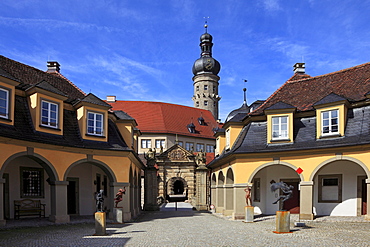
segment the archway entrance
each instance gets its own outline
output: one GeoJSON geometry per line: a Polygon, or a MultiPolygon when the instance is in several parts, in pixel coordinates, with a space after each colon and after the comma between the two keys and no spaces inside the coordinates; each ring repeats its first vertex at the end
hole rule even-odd
{"type": "Polygon", "coordinates": [[[183,195],[184,193],[184,185],[182,181],[180,180],[176,180],[174,183],[174,194],[177,195],[183,195]]]}
{"type": "Polygon", "coordinates": [[[298,214],[300,211],[300,193],[299,188],[300,178],[296,171],[290,167],[286,165],[278,164],[271,164],[260,169],[253,177],[252,182],[254,186],[252,194],[252,203],[255,207],[256,211],[262,214],[274,214],[281,207],[285,210],[289,210],[293,214],[298,214]],[[271,191],[271,184],[277,182],[283,182],[294,187],[292,197],[283,203],[281,199],[277,204],[273,203],[282,195],[287,195],[280,189],[275,191],[271,191]]]}
{"type": "Polygon", "coordinates": [[[365,181],[367,177],[366,173],[363,167],[354,161],[342,159],[330,162],[324,165],[314,174],[313,179],[315,185],[314,188],[314,211],[316,215],[343,216],[359,216],[365,213],[367,201],[367,193],[365,181]]]}
{"type": "Polygon", "coordinates": [[[101,190],[104,190],[104,209],[108,212],[112,210],[113,204],[113,193],[112,189],[109,185],[114,179],[112,174],[104,165],[94,161],[82,160],[71,165],[66,172],[65,177],[69,183],[67,187],[67,197],[68,215],[91,215],[95,212],[96,208],[95,194],[101,190]],[[79,188],[84,188],[83,190],[79,188]]]}
{"type": "Polygon", "coordinates": [[[170,202],[178,201],[178,202],[187,200],[188,198],[188,186],[186,180],[181,177],[174,177],[170,179],[169,179],[167,183],[167,191],[166,200],[168,200],[170,202]]]}

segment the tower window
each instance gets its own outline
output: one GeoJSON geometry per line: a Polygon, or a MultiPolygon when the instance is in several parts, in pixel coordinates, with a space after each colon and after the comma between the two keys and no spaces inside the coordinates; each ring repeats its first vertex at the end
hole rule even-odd
{"type": "Polygon", "coordinates": [[[204,106],[208,106],[208,101],[204,101],[204,106]]]}
{"type": "Polygon", "coordinates": [[[208,85],[204,85],[204,90],[208,90],[208,85]]]}
{"type": "Polygon", "coordinates": [[[216,87],[214,85],[213,87],[213,93],[217,92],[216,91],[216,87]]]}
{"type": "Polygon", "coordinates": [[[199,107],[199,102],[197,100],[196,104],[196,107],[199,107]]]}
{"type": "Polygon", "coordinates": [[[196,91],[199,91],[199,86],[196,86],[196,91]]]}

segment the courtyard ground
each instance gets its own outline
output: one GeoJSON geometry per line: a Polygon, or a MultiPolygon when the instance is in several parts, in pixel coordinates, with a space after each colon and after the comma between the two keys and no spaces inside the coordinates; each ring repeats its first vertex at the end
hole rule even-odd
{"type": "Polygon", "coordinates": [[[0,228],[0,246],[370,246],[370,222],[365,220],[361,217],[324,217],[305,222],[306,227],[294,227],[294,222],[298,220],[295,215],[291,215],[291,227],[292,233],[286,234],[275,234],[275,216],[257,217],[254,223],[244,223],[240,221],[233,221],[221,216],[205,212],[197,212],[192,210],[188,203],[178,203],[178,210],[175,212],[175,203],[166,205],[156,212],[145,212],[133,222],[122,224],[107,223],[107,236],[92,236],[95,232],[94,221],[91,217],[84,217],[72,218],[72,224],[56,225],[49,223],[46,219],[10,220],[5,228],[0,228]]]}

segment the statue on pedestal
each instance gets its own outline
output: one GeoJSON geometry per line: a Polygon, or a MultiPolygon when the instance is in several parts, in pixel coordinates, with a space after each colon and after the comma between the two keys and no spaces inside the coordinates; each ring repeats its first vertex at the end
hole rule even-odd
{"type": "Polygon", "coordinates": [[[99,191],[101,192],[96,193],[95,200],[96,198],[96,212],[103,212],[104,204],[104,191],[102,190],[99,191]]]}
{"type": "Polygon", "coordinates": [[[150,148],[148,152],[146,154],[144,151],[144,156],[147,161],[147,166],[150,167],[154,167],[156,161],[155,154],[156,156],[156,152],[155,148],[154,151],[150,148]]]}
{"type": "MultiPolygon", "coordinates": [[[[283,182],[284,181],[278,182],[272,181],[271,186],[271,191],[273,192],[279,189],[281,189],[281,190],[284,194],[279,196],[279,198],[272,204],[276,204],[280,201],[284,202],[285,201],[291,198],[293,194],[293,188],[295,188],[291,185],[288,186],[287,184],[283,182]]],[[[279,210],[282,211],[283,204],[281,204],[279,210]]]]}
{"type": "Polygon", "coordinates": [[[247,188],[243,190],[246,192],[245,198],[246,200],[246,206],[252,206],[251,197],[251,186],[247,186],[247,188]]]}
{"type": "Polygon", "coordinates": [[[122,201],[122,197],[124,193],[125,194],[126,191],[125,186],[123,189],[119,189],[117,193],[116,192],[116,196],[114,200],[115,204],[115,208],[117,208],[118,203],[122,201]]]}
{"type": "Polygon", "coordinates": [[[202,165],[206,165],[206,156],[205,152],[202,151],[204,150],[199,150],[201,151],[197,153],[195,159],[196,162],[198,166],[202,165]]]}

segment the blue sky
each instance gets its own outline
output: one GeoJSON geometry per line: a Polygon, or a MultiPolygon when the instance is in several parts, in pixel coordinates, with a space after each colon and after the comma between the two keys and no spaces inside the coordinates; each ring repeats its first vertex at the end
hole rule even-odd
{"type": "Polygon", "coordinates": [[[370,0],[343,0],[339,1],[319,0],[193,0],[156,1],[150,0],[55,0],[51,1],[39,0],[0,0],[0,54],[42,70],[46,70],[46,60],[57,61],[61,64],[61,73],[72,81],[85,92],[91,92],[104,99],[109,95],[116,95],[118,100],[138,100],[159,101],[194,106],[191,98],[193,94],[192,74],[191,70],[194,61],[200,57],[199,38],[204,32],[204,17],[208,17],[208,32],[214,37],[213,57],[221,63],[219,94],[222,98],[220,102],[220,117],[223,122],[230,111],[241,106],[243,99],[242,87],[248,87],[247,98],[249,104],[258,99],[265,99],[289,78],[293,75],[292,66],[297,62],[305,61],[307,74],[314,76],[328,73],[369,62],[370,40],[370,0]]]}

